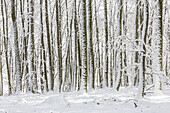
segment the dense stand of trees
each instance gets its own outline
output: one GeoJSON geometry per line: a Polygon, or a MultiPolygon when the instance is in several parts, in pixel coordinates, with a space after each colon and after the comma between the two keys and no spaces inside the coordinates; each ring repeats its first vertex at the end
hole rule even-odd
{"type": "Polygon", "coordinates": [[[155,93],[161,90],[163,84],[169,84],[168,77],[170,74],[170,23],[170,13],[168,8],[169,0],[86,0],[1,0],[0,3],[1,7],[0,16],[0,83],[0,95],[3,95],[3,91],[7,91],[9,95],[17,93],[25,93],[29,92],[36,93],[44,93],[50,91],[60,92],[71,91],[77,91],[81,90],[88,91],[93,89],[106,88],[112,88],[118,91],[123,87],[135,87],[139,89],[138,96],[144,96],[148,86],[153,85],[155,93]],[[8,88],[4,89],[2,84],[8,84],[8,88]],[[4,77],[7,83],[4,82],[4,77]]]}

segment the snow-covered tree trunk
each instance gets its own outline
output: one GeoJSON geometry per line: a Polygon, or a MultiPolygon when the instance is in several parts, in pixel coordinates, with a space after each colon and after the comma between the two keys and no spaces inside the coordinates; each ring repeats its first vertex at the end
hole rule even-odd
{"type": "Polygon", "coordinates": [[[68,2],[69,1],[65,0],[65,7],[66,11],[65,15],[66,17],[66,31],[65,35],[66,37],[65,41],[66,39],[65,46],[66,44],[65,50],[66,48],[63,63],[63,76],[62,78],[63,82],[62,86],[62,90],[66,92],[71,91],[71,87],[74,87],[74,82],[75,84],[74,80],[75,82],[74,76],[72,72],[71,63],[72,65],[72,41],[71,36],[73,35],[69,33],[72,31],[72,18],[70,24],[69,23],[69,13],[68,6],[68,2]]]}
{"type": "MultiPolygon", "coordinates": [[[[3,80],[2,67],[2,61],[1,63],[2,57],[2,50],[3,46],[2,45],[3,37],[5,42],[5,34],[6,36],[5,31],[5,22],[4,11],[3,7],[4,5],[2,0],[1,1],[1,10],[2,18],[2,22],[3,26],[2,24],[3,28],[2,29],[3,33],[1,37],[1,33],[0,35],[1,39],[0,37],[0,96],[3,95],[3,80]]],[[[5,45],[4,44],[5,48],[5,50],[7,46],[5,45]]],[[[11,92],[10,91],[12,90],[9,90],[9,95],[11,92]]],[[[7,61],[6,64],[7,66],[7,61]]],[[[8,83],[10,83],[9,81],[8,83]]],[[[6,55],[6,52],[5,53],[6,55]]],[[[6,58],[7,60],[7,57],[6,58]]]]}
{"type": "Polygon", "coordinates": [[[20,1],[20,8],[21,18],[22,34],[21,43],[22,47],[21,50],[23,51],[20,51],[22,56],[21,57],[22,62],[21,63],[21,69],[23,88],[23,90],[22,88],[23,92],[27,92],[28,90],[28,80],[29,78],[28,71],[29,73],[28,69],[29,69],[28,65],[29,63],[28,56],[27,52],[28,54],[28,44],[29,38],[30,32],[29,34],[30,28],[30,19],[29,15],[30,11],[29,5],[30,5],[28,0],[27,1],[21,0],[20,1]],[[24,13],[27,11],[27,14],[24,13]],[[24,4],[26,3],[27,5],[24,4]]]}
{"type": "Polygon", "coordinates": [[[59,79],[58,84],[58,89],[60,93],[62,89],[61,90],[62,82],[62,46],[61,31],[61,13],[60,15],[61,11],[60,12],[61,8],[61,5],[60,0],[56,0],[56,16],[57,30],[57,50],[58,48],[57,53],[57,62],[58,68],[57,66],[58,70],[57,68],[58,72],[58,81],[59,79]]]}
{"type": "Polygon", "coordinates": [[[155,20],[154,35],[153,48],[154,46],[153,53],[153,62],[152,66],[155,71],[156,71],[154,75],[154,82],[155,86],[154,91],[155,94],[159,93],[161,89],[161,85],[160,76],[162,76],[164,70],[163,69],[163,0],[157,0],[155,15],[155,20]]]}
{"type": "Polygon", "coordinates": [[[94,58],[93,43],[93,21],[92,14],[93,16],[92,7],[92,0],[88,0],[88,14],[89,18],[88,16],[89,22],[88,20],[89,24],[89,31],[88,29],[89,33],[89,44],[90,42],[89,46],[90,45],[89,49],[90,53],[90,81],[92,86],[88,86],[91,87],[94,89],[95,87],[94,83],[95,85],[95,77],[94,62],[94,58]]]}
{"type": "Polygon", "coordinates": [[[23,0],[20,0],[20,10],[21,16],[22,30],[22,35],[21,42],[23,51],[21,51],[21,55],[22,53],[21,58],[22,60],[21,65],[21,69],[22,79],[22,83],[23,87],[22,85],[23,89],[22,89],[24,93],[25,89],[25,84],[24,84],[26,72],[25,68],[26,64],[26,59],[27,61],[26,56],[26,51],[27,53],[26,48],[27,48],[26,45],[27,47],[26,42],[27,38],[26,40],[26,36],[25,33],[26,35],[25,30],[25,21],[24,10],[25,10],[23,6],[24,2],[23,4],[23,0]]]}
{"type": "Polygon", "coordinates": [[[112,80],[112,71],[113,73],[112,60],[113,62],[112,57],[113,54],[112,47],[113,49],[112,42],[113,44],[112,39],[113,41],[112,33],[112,29],[113,25],[112,27],[113,21],[112,23],[113,18],[112,14],[113,16],[112,12],[113,14],[113,7],[112,9],[113,5],[113,1],[111,1],[109,2],[108,15],[110,15],[108,20],[109,22],[108,26],[109,24],[108,28],[109,27],[108,29],[109,31],[109,35],[108,39],[109,37],[108,42],[108,86],[109,88],[114,85],[111,83],[113,83],[112,80]]]}
{"type": "MultiPolygon", "coordinates": [[[[141,23],[142,19],[139,17],[141,17],[140,13],[141,14],[140,10],[141,4],[141,0],[136,0],[136,10],[135,25],[135,48],[139,48],[140,44],[139,46],[139,42],[141,33],[141,25],[142,27],[141,23]]],[[[135,65],[136,64],[134,71],[134,75],[135,73],[134,78],[134,83],[133,83],[135,87],[138,83],[139,79],[139,66],[136,65],[140,62],[139,61],[139,50],[137,50],[136,52],[135,50],[134,61],[135,65]]]]}
{"type": "Polygon", "coordinates": [[[30,18],[29,16],[30,21],[30,25],[29,29],[30,27],[29,34],[30,32],[29,39],[28,47],[29,63],[29,90],[34,93],[34,92],[37,88],[37,76],[35,72],[35,57],[34,59],[35,55],[35,47],[34,40],[35,42],[34,37],[34,1],[32,0],[30,2],[30,9],[29,7],[30,11],[30,18]]]}
{"type": "Polygon", "coordinates": [[[49,24],[48,9],[48,4],[47,0],[45,0],[45,14],[46,28],[47,37],[48,49],[49,61],[48,59],[49,63],[49,90],[53,90],[54,86],[54,80],[53,67],[54,69],[53,64],[52,57],[51,44],[51,40],[49,28],[49,24]]]}
{"type": "Polygon", "coordinates": [[[118,88],[116,88],[118,92],[122,81],[122,75],[123,61],[123,55],[122,48],[123,50],[122,46],[122,37],[123,39],[122,34],[123,28],[122,30],[123,25],[122,27],[123,23],[123,0],[119,0],[118,3],[118,10],[119,8],[118,17],[118,37],[121,38],[119,41],[121,42],[119,42],[120,44],[120,49],[119,47],[120,54],[118,59],[120,59],[118,61],[120,62],[118,67],[120,68],[117,70],[121,72],[117,72],[120,74],[117,74],[118,78],[117,76],[118,80],[117,78],[118,82],[118,85],[116,87],[118,88]]]}
{"type": "Polygon", "coordinates": [[[82,0],[82,51],[81,55],[82,59],[82,76],[81,85],[82,83],[81,87],[82,86],[81,88],[85,90],[87,93],[88,87],[88,70],[87,65],[88,67],[87,58],[87,20],[86,5],[86,0],[82,0]]]}
{"type": "Polygon", "coordinates": [[[108,15],[107,8],[108,10],[107,5],[107,0],[104,0],[104,27],[105,31],[104,46],[104,51],[103,56],[104,54],[104,61],[103,59],[104,63],[103,76],[103,84],[104,86],[102,87],[106,87],[107,86],[108,88],[108,38],[109,36],[108,31],[109,33],[108,28],[108,15]]]}
{"type": "MultiPolygon", "coordinates": [[[[5,11],[5,15],[6,21],[5,19],[6,23],[6,30],[4,38],[4,45],[5,53],[6,65],[8,77],[8,89],[9,91],[8,92],[9,96],[12,92],[11,76],[11,69],[9,65],[10,65],[9,61],[8,50],[8,43],[9,39],[8,30],[9,32],[8,28],[9,24],[8,23],[8,10],[7,5],[5,0],[4,3],[5,11]]],[[[1,3],[3,3],[2,1],[1,3]]]]}
{"type": "MultiPolygon", "coordinates": [[[[166,61],[167,59],[166,64],[166,75],[169,76],[170,76],[170,11],[168,9],[167,14],[168,12],[167,17],[168,19],[167,20],[168,26],[167,24],[167,29],[166,34],[167,32],[167,37],[169,37],[167,40],[168,40],[167,45],[167,55],[166,59],[167,57],[166,61]]],[[[165,22],[165,24],[166,24],[166,23],[165,22]]]]}
{"type": "Polygon", "coordinates": [[[74,32],[73,47],[73,62],[74,66],[73,71],[73,75],[75,80],[74,81],[74,88],[73,86],[74,90],[76,90],[78,86],[77,87],[78,81],[78,75],[77,71],[78,73],[77,62],[77,48],[78,34],[78,30],[77,15],[77,0],[74,0],[74,32]]]}
{"type": "Polygon", "coordinates": [[[148,2],[147,0],[143,0],[144,6],[143,23],[142,36],[141,38],[142,42],[140,42],[141,49],[142,49],[140,53],[140,60],[139,65],[140,63],[139,67],[140,65],[139,70],[139,89],[138,96],[140,97],[144,97],[145,83],[146,66],[146,42],[148,33],[148,29],[149,15],[148,2]]]}
{"type": "MultiPolygon", "coordinates": [[[[2,41],[1,43],[2,39],[0,38],[0,96],[4,95],[3,94],[3,81],[2,68],[2,61],[1,63],[2,55],[1,56],[2,52],[1,53],[2,46],[2,41]]],[[[0,32],[0,37],[1,37],[1,33],[0,32]]],[[[0,30],[1,30],[1,29],[0,28],[0,30]]]]}
{"type": "Polygon", "coordinates": [[[48,84],[47,71],[46,56],[45,46],[44,43],[45,43],[44,40],[44,33],[43,28],[44,30],[43,25],[43,13],[42,6],[43,2],[44,1],[40,0],[40,16],[41,30],[41,43],[40,50],[41,48],[40,53],[40,61],[41,59],[40,64],[40,69],[41,67],[40,73],[42,77],[41,80],[41,90],[44,91],[49,91],[48,84]]]}
{"type": "Polygon", "coordinates": [[[11,0],[11,14],[13,26],[14,40],[14,42],[15,46],[14,44],[15,59],[15,66],[16,74],[15,72],[16,78],[16,93],[18,93],[22,91],[22,86],[21,82],[22,84],[21,79],[21,65],[19,53],[18,37],[17,22],[16,13],[15,15],[16,11],[15,7],[16,3],[15,5],[15,0],[11,0]]]}
{"type": "MultiPolygon", "coordinates": [[[[123,20],[123,33],[124,37],[123,42],[123,67],[127,67],[128,66],[127,61],[128,63],[127,58],[127,49],[128,51],[127,47],[127,43],[126,45],[127,39],[127,29],[128,21],[127,20],[128,16],[127,12],[128,14],[127,7],[127,3],[128,5],[127,1],[128,0],[126,0],[123,5],[124,5],[123,9],[124,7],[123,20]]],[[[127,70],[126,68],[124,71],[122,69],[123,77],[123,85],[126,86],[128,85],[128,81],[127,70]]]]}
{"type": "Polygon", "coordinates": [[[94,70],[96,75],[95,78],[96,76],[95,80],[96,82],[95,85],[96,83],[95,87],[96,89],[96,85],[99,89],[100,85],[101,81],[102,81],[102,77],[100,73],[101,69],[100,71],[100,48],[99,44],[100,46],[99,37],[99,33],[98,22],[97,11],[96,0],[94,1],[95,3],[95,24],[96,30],[95,28],[96,36],[96,45],[97,43],[96,50],[96,61],[95,59],[96,63],[96,70],[94,70]]]}

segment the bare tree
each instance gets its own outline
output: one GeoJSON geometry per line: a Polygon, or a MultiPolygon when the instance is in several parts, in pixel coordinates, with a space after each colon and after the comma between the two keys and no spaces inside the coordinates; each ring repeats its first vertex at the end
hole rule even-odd
{"type": "Polygon", "coordinates": [[[89,87],[92,87],[94,90],[95,86],[95,76],[94,61],[94,56],[93,41],[93,19],[92,14],[93,16],[92,7],[92,0],[88,0],[88,11],[89,19],[88,17],[89,21],[89,36],[90,40],[89,41],[90,45],[89,49],[90,53],[90,75],[91,73],[90,77],[91,81],[90,81],[92,84],[93,85],[89,87]]]}
{"type": "Polygon", "coordinates": [[[22,78],[21,73],[21,64],[19,55],[19,51],[18,38],[18,34],[17,25],[16,16],[15,12],[16,14],[15,4],[15,0],[11,0],[11,14],[13,26],[14,38],[14,42],[15,46],[14,44],[15,56],[15,61],[16,75],[16,91],[17,93],[22,91],[21,76],[22,78]]]}
{"type": "Polygon", "coordinates": [[[49,89],[52,90],[53,90],[54,86],[54,76],[53,69],[54,67],[52,61],[52,56],[51,45],[51,41],[49,27],[48,11],[48,4],[47,0],[45,0],[45,15],[46,25],[47,37],[48,47],[49,61],[49,77],[50,75],[49,79],[50,78],[49,84],[50,82],[49,89]]]}
{"type": "Polygon", "coordinates": [[[81,53],[82,57],[82,80],[81,82],[82,86],[82,90],[83,88],[86,92],[88,87],[88,86],[87,82],[88,84],[88,72],[87,68],[88,70],[87,66],[88,68],[87,59],[87,18],[86,7],[87,3],[86,5],[86,0],[83,0],[82,3],[82,28],[83,26],[82,33],[83,33],[82,36],[82,55],[81,53]]]}

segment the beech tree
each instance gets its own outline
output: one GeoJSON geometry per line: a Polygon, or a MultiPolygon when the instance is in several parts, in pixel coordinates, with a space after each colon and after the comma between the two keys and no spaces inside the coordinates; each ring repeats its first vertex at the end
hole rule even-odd
{"type": "Polygon", "coordinates": [[[82,33],[82,51],[81,55],[82,59],[82,79],[81,83],[82,81],[82,86],[85,91],[87,91],[88,87],[88,83],[87,85],[88,81],[87,82],[88,78],[88,72],[87,68],[88,70],[87,59],[87,16],[86,7],[87,3],[86,5],[86,0],[83,0],[82,3],[82,28],[83,26],[82,33]]]}
{"type": "Polygon", "coordinates": [[[90,61],[90,74],[91,82],[91,86],[88,87],[92,87],[94,89],[95,88],[94,83],[95,85],[94,81],[95,83],[95,78],[94,63],[94,56],[93,41],[93,18],[92,14],[93,16],[92,7],[92,0],[88,0],[88,11],[89,19],[88,17],[89,21],[89,40],[90,48],[89,46],[90,50],[89,48],[90,54],[90,59],[89,57],[90,61]]]}
{"type": "MultiPolygon", "coordinates": [[[[0,96],[4,95],[3,94],[3,82],[2,69],[1,56],[1,38],[0,40],[0,96]]],[[[1,35],[0,34],[0,36],[1,36],[1,35]]]]}
{"type": "Polygon", "coordinates": [[[61,11],[60,12],[61,9],[60,0],[56,0],[56,17],[57,31],[57,55],[58,55],[57,59],[58,69],[57,68],[58,72],[58,78],[59,82],[58,80],[59,84],[58,82],[59,87],[58,88],[60,93],[62,89],[61,88],[63,80],[62,79],[62,45],[61,30],[61,13],[60,15],[61,11]]]}
{"type": "Polygon", "coordinates": [[[107,0],[105,0],[104,3],[104,8],[105,22],[104,20],[105,24],[104,22],[105,28],[105,32],[104,47],[105,47],[104,54],[104,68],[103,72],[104,70],[103,74],[104,82],[104,86],[107,86],[108,88],[108,35],[109,37],[108,32],[108,16],[107,18],[108,15],[107,10],[108,12],[107,8],[108,10],[107,5],[107,0]]]}
{"type": "Polygon", "coordinates": [[[50,90],[53,90],[54,86],[54,76],[53,69],[54,67],[52,61],[52,56],[51,45],[51,41],[49,27],[48,11],[48,5],[47,0],[45,0],[45,15],[46,25],[46,29],[47,33],[46,31],[47,35],[48,48],[49,62],[49,79],[50,77],[49,84],[50,84],[49,87],[50,90]]]}
{"type": "Polygon", "coordinates": [[[43,4],[42,6],[43,1],[41,0],[40,1],[40,17],[41,29],[40,33],[41,31],[41,38],[40,53],[40,68],[41,82],[41,90],[43,91],[44,90],[48,91],[49,90],[48,85],[47,71],[46,56],[45,45],[44,38],[44,34],[43,29],[44,31],[43,22],[43,12],[42,8],[43,4]]]}
{"type": "MultiPolygon", "coordinates": [[[[120,47],[122,47],[122,37],[123,39],[122,35],[123,27],[122,29],[123,15],[123,2],[124,1],[120,0],[118,2],[119,13],[118,11],[118,31],[117,29],[118,35],[116,36],[119,36],[121,38],[119,44],[120,42],[120,47]]],[[[118,68],[119,66],[118,71],[121,71],[119,72],[118,72],[117,79],[118,77],[117,81],[118,83],[116,87],[118,87],[115,89],[119,90],[122,80],[121,82],[122,78],[122,74],[123,64],[123,55],[122,48],[119,48],[120,54],[121,55],[117,55],[121,58],[117,61],[119,62],[118,65],[119,65],[118,68]]]]}
{"type": "Polygon", "coordinates": [[[143,22],[142,34],[142,38],[143,42],[141,43],[140,43],[143,49],[144,50],[140,52],[140,56],[141,54],[140,58],[139,77],[139,87],[140,93],[138,94],[142,94],[143,97],[144,95],[145,86],[145,82],[146,66],[146,43],[148,32],[148,25],[149,15],[148,17],[149,13],[148,6],[148,1],[146,0],[143,1],[144,5],[144,14],[143,18],[144,18],[143,20],[144,24],[143,22]]]}
{"type": "Polygon", "coordinates": [[[156,5],[156,8],[155,17],[157,17],[155,21],[155,26],[156,24],[155,28],[154,33],[155,36],[153,44],[154,48],[153,53],[153,64],[152,64],[154,69],[156,70],[154,71],[158,71],[160,72],[155,72],[154,77],[155,89],[155,93],[156,93],[161,90],[161,84],[162,84],[160,80],[161,73],[162,75],[164,70],[163,67],[163,35],[164,37],[163,32],[163,0],[158,0],[156,5]],[[155,50],[157,51],[154,51],[155,50]]]}
{"type": "Polygon", "coordinates": [[[169,11],[167,7],[169,4],[167,0],[117,0],[88,0],[57,0],[53,1],[43,0],[0,0],[1,7],[0,10],[0,22],[1,60],[2,64],[0,66],[0,91],[3,96],[3,84],[8,84],[8,94],[12,94],[21,92],[25,93],[29,92],[34,93],[45,93],[49,91],[59,92],[80,91],[78,90],[89,91],[100,88],[113,88],[114,91],[122,89],[126,89],[126,87],[134,88],[138,88],[137,96],[144,97],[149,86],[155,87],[150,89],[148,89],[156,93],[161,91],[164,84],[168,84],[169,80],[168,76],[170,63],[169,56],[169,11]]]}
{"type": "Polygon", "coordinates": [[[11,0],[11,14],[13,27],[14,39],[13,37],[14,41],[15,46],[14,44],[15,58],[15,68],[16,74],[15,72],[16,78],[16,93],[18,93],[22,91],[21,76],[22,78],[21,73],[21,64],[19,54],[19,49],[18,36],[17,23],[16,19],[17,19],[16,15],[16,11],[15,8],[16,10],[15,6],[16,4],[15,0],[11,0]]]}

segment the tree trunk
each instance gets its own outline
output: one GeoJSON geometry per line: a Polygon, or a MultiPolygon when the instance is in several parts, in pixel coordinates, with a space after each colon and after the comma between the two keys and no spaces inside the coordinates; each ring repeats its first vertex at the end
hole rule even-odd
{"type": "Polygon", "coordinates": [[[90,81],[92,84],[93,85],[89,87],[92,87],[94,90],[95,86],[94,83],[95,85],[95,77],[94,62],[94,58],[93,43],[93,22],[92,18],[93,20],[92,16],[92,12],[93,14],[92,9],[92,0],[88,0],[88,11],[89,15],[88,13],[89,19],[89,36],[90,40],[89,41],[90,45],[89,49],[90,53],[90,75],[91,73],[90,77],[91,81],[90,81]]]}
{"type": "Polygon", "coordinates": [[[50,35],[49,26],[48,11],[48,4],[47,0],[45,0],[45,15],[46,25],[47,37],[48,47],[49,61],[49,79],[50,77],[49,84],[49,89],[52,90],[53,90],[54,86],[54,76],[53,69],[54,67],[52,62],[52,58],[51,43],[50,35]]]}
{"type": "Polygon", "coordinates": [[[17,25],[16,16],[15,12],[16,14],[15,5],[15,0],[11,0],[11,10],[12,8],[11,12],[12,10],[11,14],[13,26],[14,36],[14,45],[15,43],[14,47],[15,57],[15,61],[16,65],[15,63],[16,73],[16,92],[18,93],[22,91],[22,86],[21,82],[22,84],[21,80],[22,76],[21,78],[21,64],[19,55],[19,51],[18,38],[18,34],[17,25]]]}
{"type": "Polygon", "coordinates": [[[60,5],[61,7],[60,2],[61,1],[56,0],[56,15],[57,29],[57,43],[58,49],[57,47],[58,51],[57,49],[58,54],[57,52],[58,58],[58,69],[56,69],[60,72],[58,72],[59,80],[59,92],[61,92],[62,88],[61,90],[62,82],[62,47],[61,32],[61,14],[59,13],[61,13],[60,9],[61,11],[60,5]]]}
{"type": "Polygon", "coordinates": [[[143,43],[141,43],[142,49],[143,47],[143,50],[140,54],[140,59],[141,57],[140,62],[140,69],[139,72],[140,70],[139,78],[140,76],[139,83],[139,94],[138,94],[141,98],[141,96],[144,97],[145,82],[146,66],[146,42],[148,33],[148,29],[149,15],[148,1],[146,0],[144,0],[144,13],[143,17],[144,17],[143,23],[142,36],[143,43]]]}
{"type": "Polygon", "coordinates": [[[41,49],[41,53],[40,51],[41,55],[40,68],[42,68],[41,73],[40,71],[41,75],[44,75],[45,80],[45,84],[42,78],[41,81],[41,85],[42,83],[41,90],[43,90],[44,89],[44,85],[45,85],[45,90],[48,91],[49,91],[48,84],[47,72],[46,59],[46,54],[44,42],[44,38],[43,27],[43,16],[42,5],[43,1],[41,0],[40,1],[40,16],[41,30],[41,47],[40,45],[41,49]]]}
{"type": "MultiPolygon", "coordinates": [[[[2,69],[1,56],[2,52],[1,51],[2,45],[1,44],[1,40],[2,38],[0,38],[0,96],[4,95],[3,94],[3,82],[2,69]]],[[[1,37],[1,33],[0,32],[0,37],[1,37]]]]}
{"type": "MultiPolygon", "coordinates": [[[[155,15],[156,17],[155,22],[156,20],[155,24],[156,22],[155,35],[154,50],[153,63],[152,65],[154,69],[160,73],[163,73],[164,72],[163,65],[163,0],[158,0],[156,8],[156,15],[155,15]]],[[[154,85],[155,83],[154,93],[159,93],[161,89],[161,84],[160,77],[159,79],[160,74],[154,74],[154,85]]]]}
{"type": "Polygon", "coordinates": [[[100,66],[100,49],[99,42],[100,44],[99,39],[99,31],[98,24],[97,9],[97,5],[96,7],[97,3],[96,5],[96,0],[95,1],[95,20],[96,34],[96,39],[97,47],[96,52],[97,56],[96,54],[96,62],[97,60],[96,64],[96,68],[98,69],[95,70],[97,75],[96,78],[97,76],[97,82],[98,82],[97,86],[101,88],[103,86],[102,83],[103,77],[100,72],[101,71],[100,66]],[[97,72],[98,70],[98,74],[97,72]]]}
{"type": "MultiPolygon", "coordinates": [[[[122,38],[121,36],[122,34],[122,30],[123,16],[123,1],[121,0],[119,0],[119,5],[118,6],[120,7],[117,7],[121,10],[119,10],[118,23],[119,21],[118,26],[118,36],[120,36],[120,38],[122,38]]],[[[118,85],[116,89],[117,89],[118,92],[121,85],[122,80],[122,76],[123,62],[123,53],[121,48],[119,49],[120,51],[120,56],[119,63],[120,61],[119,65],[119,69],[121,70],[117,70],[121,72],[117,72],[120,74],[117,75],[118,77],[117,76],[118,80],[117,78],[118,82],[118,85]]],[[[120,48],[122,45],[122,39],[121,39],[120,40],[120,48]]]]}
{"type": "Polygon", "coordinates": [[[104,70],[103,74],[104,82],[103,80],[104,84],[104,88],[106,85],[108,88],[108,35],[109,37],[108,32],[108,19],[107,15],[108,17],[107,8],[107,0],[104,0],[104,15],[105,17],[104,18],[105,22],[104,20],[105,24],[104,22],[105,33],[104,46],[105,50],[104,48],[104,68],[103,72],[104,70]]]}
{"type": "Polygon", "coordinates": [[[88,83],[87,85],[88,81],[88,71],[87,66],[88,68],[87,61],[87,21],[86,17],[87,19],[86,8],[86,0],[82,0],[82,28],[83,26],[82,31],[83,35],[82,36],[82,79],[81,84],[82,82],[82,87],[87,93],[88,85],[88,83]]]}

